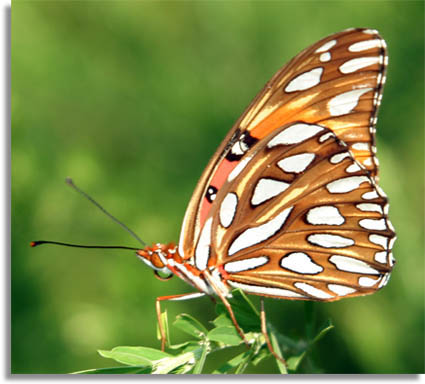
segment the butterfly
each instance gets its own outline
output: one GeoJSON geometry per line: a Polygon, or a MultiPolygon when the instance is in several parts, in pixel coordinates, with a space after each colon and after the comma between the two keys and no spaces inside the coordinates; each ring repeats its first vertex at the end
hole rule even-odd
{"type": "MultiPolygon", "coordinates": [[[[243,336],[227,301],[233,289],[238,288],[249,294],[292,300],[331,301],[374,293],[387,284],[395,261],[391,252],[396,236],[388,215],[388,199],[378,184],[378,160],[376,156],[375,137],[378,108],[380,104],[388,60],[385,43],[376,30],[353,28],[326,37],[301,52],[272,77],[231,129],[207,165],[194,191],[183,220],[179,244],[159,244],[139,250],[138,257],[156,271],[177,276],[198,290],[194,293],[157,298],[157,312],[160,317],[160,301],[189,299],[205,295],[216,295],[224,302],[239,333],[243,336]]],[[[160,326],[164,349],[165,335],[160,326]]]]}

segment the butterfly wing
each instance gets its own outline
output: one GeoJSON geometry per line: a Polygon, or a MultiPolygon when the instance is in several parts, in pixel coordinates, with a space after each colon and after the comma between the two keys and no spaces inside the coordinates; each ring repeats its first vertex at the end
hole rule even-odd
{"type": "Polygon", "coordinates": [[[350,148],[355,159],[362,164],[370,173],[371,177],[377,177],[377,161],[374,155],[376,115],[385,79],[385,69],[387,60],[385,43],[374,30],[358,29],[351,29],[330,36],[320,41],[303,51],[277,72],[253,101],[230,131],[208,164],[201,177],[190,201],[183,221],[179,244],[179,252],[185,260],[190,259],[194,256],[194,244],[198,243],[201,233],[218,192],[235,168],[244,164],[248,150],[272,132],[290,122],[297,121],[324,125],[337,134],[350,148]]]}
{"type": "Polygon", "coordinates": [[[227,180],[219,192],[202,231],[195,253],[195,265],[201,268],[206,266],[218,268],[229,285],[241,288],[250,293],[293,299],[335,300],[345,296],[354,296],[372,293],[387,283],[394,261],[390,252],[396,235],[387,217],[388,201],[369,173],[353,156],[346,145],[324,126],[298,122],[276,130],[246,153],[249,160],[244,167],[227,180]]]}

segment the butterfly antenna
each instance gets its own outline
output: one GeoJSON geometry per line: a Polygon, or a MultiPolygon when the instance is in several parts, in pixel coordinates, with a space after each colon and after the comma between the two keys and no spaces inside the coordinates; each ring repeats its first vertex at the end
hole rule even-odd
{"type": "Polygon", "coordinates": [[[97,207],[105,214],[116,223],[120,225],[123,228],[132,236],[139,242],[144,246],[146,246],[146,243],[138,237],[136,233],[134,232],[119,220],[112,215],[107,211],[97,202],[90,196],[74,184],[73,180],[70,178],[66,178],[66,183],[75,190],[82,195],[97,207]]]}
{"type": "Polygon", "coordinates": [[[42,240],[38,241],[31,241],[30,244],[31,247],[35,247],[44,244],[50,244],[64,246],[70,247],[85,248],[106,249],[118,249],[135,250],[139,250],[139,248],[130,247],[124,246],[102,246],[84,245],[68,243],[52,241],[47,241],[42,240]]]}

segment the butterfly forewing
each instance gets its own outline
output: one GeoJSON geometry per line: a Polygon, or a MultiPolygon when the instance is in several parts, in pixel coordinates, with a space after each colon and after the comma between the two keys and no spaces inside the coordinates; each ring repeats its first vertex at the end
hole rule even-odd
{"type": "MultiPolygon", "coordinates": [[[[387,217],[387,200],[368,173],[354,158],[345,144],[335,137],[331,130],[321,126],[296,123],[274,132],[246,153],[249,161],[235,178],[227,181],[218,193],[207,221],[213,225],[205,230],[212,234],[208,256],[208,265],[221,268],[229,284],[252,293],[294,299],[336,300],[342,297],[368,294],[383,286],[386,282],[393,263],[391,252],[394,233],[387,217]]],[[[206,253],[198,255],[205,258],[206,253]]]]}
{"type": "Polygon", "coordinates": [[[179,252],[185,260],[192,258],[194,253],[194,245],[198,242],[201,232],[219,191],[231,173],[247,159],[248,150],[275,130],[297,121],[325,126],[336,134],[338,138],[346,143],[356,161],[369,171],[372,178],[377,176],[377,161],[374,155],[375,149],[375,132],[376,116],[385,79],[385,71],[387,59],[385,43],[375,30],[351,29],[329,36],[304,50],[274,75],[232,128],[210,161],[200,179],[187,209],[182,227],[179,244],[179,252]]]}

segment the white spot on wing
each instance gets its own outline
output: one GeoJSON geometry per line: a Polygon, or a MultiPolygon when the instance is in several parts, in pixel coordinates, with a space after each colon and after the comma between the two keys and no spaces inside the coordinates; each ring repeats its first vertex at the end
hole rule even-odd
{"type": "Polygon", "coordinates": [[[379,196],[375,190],[367,192],[362,195],[362,198],[366,200],[370,200],[378,198],[379,196]]]}
{"type": "Polygon", "coordinates": [[[322,143],[331,137],[332,137],[336,136],[331,132],[327,132],[327,133],[322,135],[319,139],[319,142],[322,143]]]}
{"type": "Polygon", "coordinates": [[[283,211],[275,217],[267,222],[256,227],[250,228],[246,230],[237,237],[233,242],[230,247],[228,252],[229,256],[230,256],[241,250],[249,247],[253,245],[258,244],[267,239],[271,237],[281,229],[290,213],[294,207],[289,207],[283,211]]]}
{"type": "Polygon", "coordinates": [[[282,297],[300,298],[304,298],[306,297],[293,291],[279,288],[266,287],[262,286],[251,285],[235,282],[227,279],[228,284],[236,288],[239,288],[244,291],[250,293],[254,293],[266,295],[282,297]]]}
{"type": "Polygon", "coordinates": [[[224,266],[224,270],[229,273],[236,273],[257,268],[265,264],[270,260],[267,256],[258,256],[260,257],[255,257],[226,263],[224,266]]]}
{"type": "Polygon", "coordinates": [[[380,273],[379,271],[373,268],[366,263],[360,260],[351,257],[338,255],[332,255],[328,260],[335,265],[338,270],[355,273],[375,274],[379,275],[380,273]]]}
{"type": "Polygon", "coordinates": [[[388,245],[388,239],[387,237],[375,234],[370,234],[369,237],[369,241],[373,243],[374,244],[381,246],[383,249],[387,249],[388,245]]]}
{"type": "Polygon", "coordinates": [[[346,168],[346,172],[348,173],[352,173],[357,172],[361,170],[360,166],[356,163],[354,163],[352,164],[346,168]]]}
{"type": "Polygon", "coordinates": [[[370,150],[369,143],[365,142],[359,142],[351,145],[352,148],[356,150],[367,151],[369,151],[370,150]]]}
{"type": "Polygon", "coordinates": [[[323,72],[323,67],[319,67],[303,73],[297,76],[291,80],[285,88],[284,92],[292,92],[306,90],[315,86],[320,83],[321,76],[323,72]]]}
{"type": "Polygon", "coordinates": [[[382,208],[379,204],[369,203],[361,203],[356,205],[356,206],[360,211],[367,212],[377,212],[383,214],[383,212],[382,208]]]}
{"type": "Polygon", "coordinates": [[[330,41],[325,43],[320,47],[317,49],[316,49],[315,53],[319,53],[328,51],[331,48],[336,45],[337,41],[338,40],[332,40],[330,41]]]}
{"type": "Polygon", "coordinates": [[[358,188],[364,182],[370,183],[370,180],[365,176],[350,176],[352,177],[341,178],[327,184],[326,186],[327,190],[331,193],[345,193],[350,192],[358,188]]]}
{"type": "Polygon", "coordinates": [[[374,48],[381,48],[383,44],[382,45],[382,40],[378,39],[373,39],[371,40],[366,40],[355,43],[349,46],[348,50],[351,52],[358,52],[374,48]]]}
{"type": "Polygon", "coordinates": [[[210,217],[205,223],[203,228],[196,248],[195,255],[195,264],[198,269],[202,271],[202,270],[206,269],[210,253],[211,233],[212,217],[210,217]]]}
{"type": "Polygon", "coordinates": [[[311,258],[307,254],[300,252],[294,252],[282,258],[280,262],[281,267],[298,273],[307,274],[316,274],[323,271],[323,267],[313,262],[311,258]]]}
{"type": "Polygon", "coordinates": [[[322,62],[327,62],[331,60],[331,54],[329,52],[325,52],[320,55],[319,60],[322,62]]]}
{"type": "Polygon", "coordinates": [[[342,225],[345,221],[344,217],[342,216],[337,208],[333,206],[319,206],[321,207],[316,207],[309,210],[307,214],[306,219],[309,224],[316,225],[342,225]]]}
{"type": "Polygon", "coordinates": [[[306,140],[315,135],[319,132],[323,130],[323,127],[317,125],[313,125],[301,123],[297,123],[288,127],[271,139],[267,145],[269,149],[278,145],[287,145],[296,144],[306,140]]]}
{"type": "Polygon", "coordinates": [[[230,226],[235,216],[238,203],[238,199],[236,194],[234,193],[228,193],[225,198],[224,198],[220,207],[219,216],[221,225],[226,228],[230,226]]]}
{"type": "Polygon", "coordinates": [[[340,72],[344,74],[352,73],[358,70],[374,64],[377,64],[379,61],[379,57],[361,57],[359,58],[355,58],[347,61],[342,64],[339,68],[340,72]]]}
{"type": "Polygon", "coordinates": [[[386,222],[384,218],[380,219],[363,219],[359,221],[359,225],[363,228],[371,230],[385,230],[387,229],[386,222]]]}
{"type": "Polygon", "coordinates": [[[271,179],[262,178],[258,182],[253,193],[251,201],[252,205],[258,205],[278,195],[284,191],[288,188],[290,184],[282,181],[271,179]]]}
{"type": "Polygon", "coordinates": [[[294,282],[294,286],[300,289],[305,292],[311,296],[321,299],[328,299],[333,297],[333,296],[322,290],[316,288],[309,284],[300,282],[296,282],[295,284],[294,282]]]}
{"type": "Polygon", "coordinates": [[[326,234],[322,234],[318,233],[319,234],[312,234],[308,236],[307,240],[311,243],[318,246],[326,248],[343,248],[351,246],[355,243],[352,239],[337,235],[326,234]]]}
{"type": "Polygon", "coordinates": [[[360,286],[367,287],[371,287],[375,285],[379,280],[380,279],[376,280],[368,277],[360,277],[358,280],[360,286]]]}
{"type": "Polygon", "coordinates": [[[352,293],[356,291],[354,288],[349,287],[337,284],[328,284],[328,289],[340,296],[344,296],[352,293]]]}
{"type": "Polygon", "coordinates": [[[361,89],[355,89],[338,95],[333,97],[328,103],[329,112],[333,116],[340,116],[348,113],[352,111],[357,105],[361,96],[366,93],[373,90],[373,88],[363,88],[361,89]]]}
{"type": "Polygon", "coordinates": [[[252,158],[252,154],[251,156],[248,156],[242,159],[238,164],[232,171],[229,175],[228,178],[228,182],[230,182],[236,178],[243,170],[251,159],[252,158]]]}
{"type": "Polygon", "coordinates": [[[341,162],[344,158],[349,158],[350,156],[349,152],[344,152],[333,155],[330,159],[330,162],[333,164],[337,164],[341,162]]]}
{"type": "Polygon", "coordinates": [[[346,177],[331,182],[326,185],[326,189],[331,193],[345,193],[350,192],[358,188],[364,182],[370,183],[370,180],[365,176],[349,176],[351,177],[346,177]]]}
{"type": "Polygon", "coordinates": [[[304,171],[311,163],[315,159],[315,155],[311,153],[303,153],[301,154],[295,155],[285,158],[281,160],[277,163],[278,167],[282,169],[285,172],[292,173],[299,173],[304,171]]]}
{"type": "Polygon", "coordinates": [[[387,262],[387,252],[385,251],[378,251],[380,252],[376,252],[374,256],[375,261],[380,262],[378,263],[386,264],[387,262]]]}

